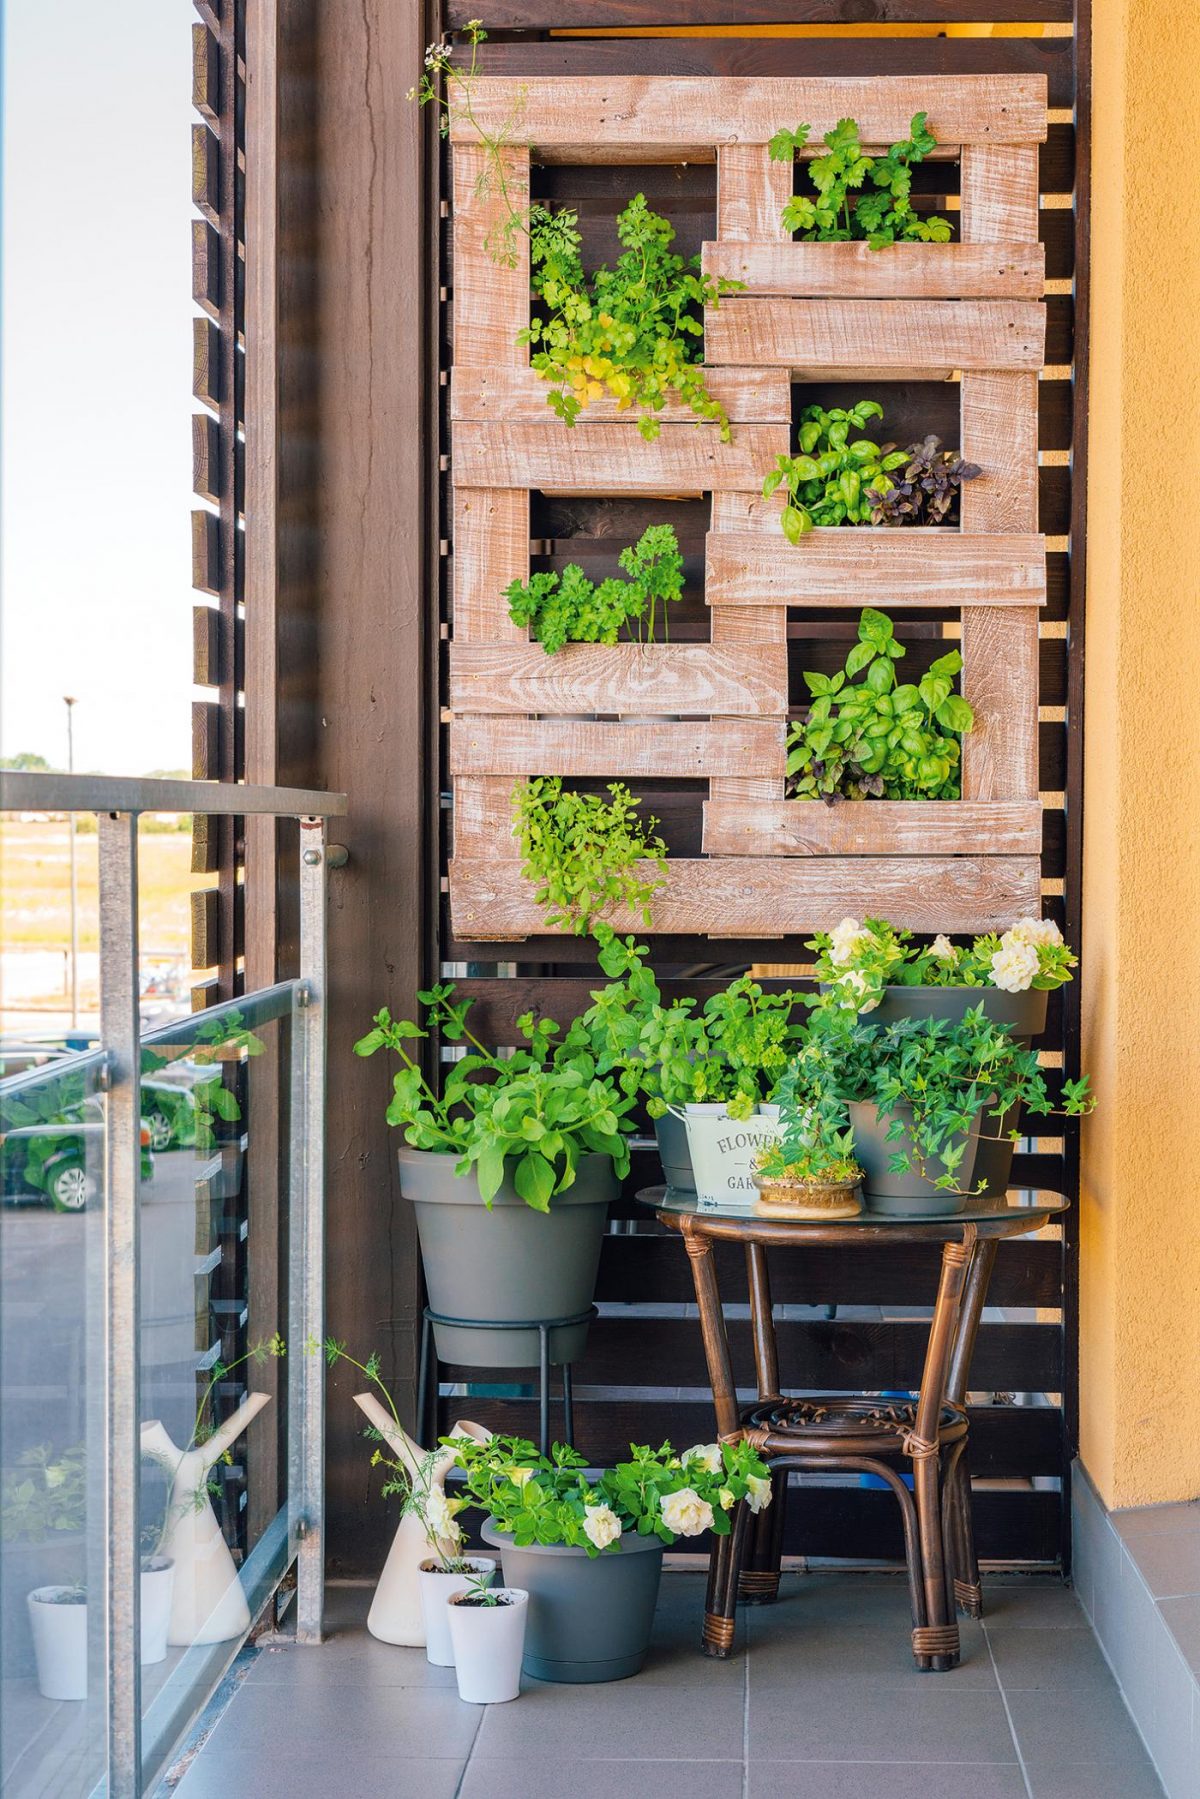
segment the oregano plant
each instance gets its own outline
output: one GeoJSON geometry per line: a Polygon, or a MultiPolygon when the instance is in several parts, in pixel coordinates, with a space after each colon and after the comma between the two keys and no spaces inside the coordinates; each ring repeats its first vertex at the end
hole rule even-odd
{"type": "MultiPolygon", "coordinates": [[[[782,210],[781,223],[786,231],[798,233],[804,242],[865,240],[872,250],[881,250],[897,242],[948,242],[952,232],[947,219],[915,212],[911,202],[912,169],[936,147],[937,139],[927,123],[927,114],[919,111],[911,121],[909,139],[893,144],[884,156],[865,154],[857,121],[843,117],[823,139],[827,154],[806,161],[805,169],[815,192],[795,194],[782,210]]],[[[803,123],[794,130],[780,129],[768,143],[772,159],[791,163],[807,146],[812,126],[803,123]]]]}
{"type": "Polygon", "coordinates": [[[536,901],[546,909],[548,927],[569,929],[581,936],[614,909],[626,908],[641,915],[644,924],[650,923],[650,904],[656,890],[665,883],[665,844],[655,834],[656,818],[639,819],[639,803],[622,782],[609,783],[606,796],[565,790],[560,777],[536,777],[513,788],[513,822],[520,844],[523,874],[536,885],[536,901]]]}
{"type": "Polygon", "coordinates": [[[569,564],[560,575],[554,571],[533,573],[527,584],[515,579],[505,590],[513,623],[529,627],[548,654],[554,654],[568,642],[614,645],[628,626],[638,642],[655,643],[660,624],[664,641],[669,640],[668,607],[680,599],[683,588],[683,561],[674,529],[666,524],[648,527],[636,544],[621,550],[619,561],[625,575],[593,583],[576,563],[569,564]]]}

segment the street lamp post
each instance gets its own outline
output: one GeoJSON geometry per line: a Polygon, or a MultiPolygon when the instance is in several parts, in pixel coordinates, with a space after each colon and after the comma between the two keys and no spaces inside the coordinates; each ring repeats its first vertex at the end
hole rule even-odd
{"type": "MultiPolygon", "coordinates": [[[[70,955],[70,997],[72,1030],[78,1029],[78,906],[75,827],[76,815],[73,811],[68,814],[69,840],[70,917],[71,950],[70,955]]],[[[67,712],[67,725],[68,773],[74,773],[73,728],[73,709],[77,701],[76,696],[63,696],[67,712]]]]}

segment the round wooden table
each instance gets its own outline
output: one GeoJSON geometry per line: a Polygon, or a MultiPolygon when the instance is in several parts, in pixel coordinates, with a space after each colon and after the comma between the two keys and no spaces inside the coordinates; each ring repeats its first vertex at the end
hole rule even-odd
{"type": "Polygon", "coordinates": [[[774,1503],[752,1519],[744,1503],[738,1507],[730,1535],[717,1539],[711,1560],[702,1645],[709,1655],[725,1656],[732,1647],[737,1596],[769,1601],[778,1591],[787,1471],[872,1473],[884,1480],[901,1505],[913,1622],[912,1649],[918,1669],[945,1670],[959,1663],[958,1608],[979,1617],[983,1601],[971,1527],[966,1400],[970,1362],[999,1240],[1035,1231],[1068,1210],[1068,1200],[1049,1193],[1011,1194],[1007,1201],[975,1200],[949,1218],[894,1218],[865,1211],[855,1218],[828,1221],[790,1220],[759,1213],[756,1200],[715,1202],[662,1186],[643,1189],[636,1196],[682,1237],[691,1266],[720,1440],[752,1442],[773,1471],[774,1503]],[[782,1395],[766,1250],[885,1243],[942,1245],[940,1276],[919,1391],[910,1402],[872,1396],[782,1395]],[[739,1409],[712,1247],[716,1241],[744,1245],[759,1402],[747,1410],[739,1409]],[[899,1470],[911,1463],[912,1492],[899,1470]]]}

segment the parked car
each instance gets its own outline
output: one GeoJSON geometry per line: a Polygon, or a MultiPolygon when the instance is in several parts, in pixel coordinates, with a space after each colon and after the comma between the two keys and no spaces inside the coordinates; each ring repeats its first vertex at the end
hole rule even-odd
{"type": "MultiPolygon", "coordinates": [[[[101,1100],[92,1095],[65,1109],[62,1116],[16,1125],[0,1133],[0,1196],[6,1204],[48,1202],[56,1211],[82,1211],[99,1194],[104,1152],[105,1117],[101,1100]]],[[[152,1179],[154,1167],[150,1123],[143,1117],[140,1132],[142,1180],[152,1179]]]]}

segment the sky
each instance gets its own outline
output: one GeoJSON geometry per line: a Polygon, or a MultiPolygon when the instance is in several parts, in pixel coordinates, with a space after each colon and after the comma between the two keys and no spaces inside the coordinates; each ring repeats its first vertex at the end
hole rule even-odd
{"type": "Polygon", "coordinates": [[[126,0],[106,10],[91,0],[2,0],[4,47],[0,437],[3,540],[0,550],[0,755],[32,750],[66,766],[65,694],[75,695],[75,767],[120,775],[190,763],[191,641],[190,542],[191,482],[190,111],[191,0],[126,0]]]}

